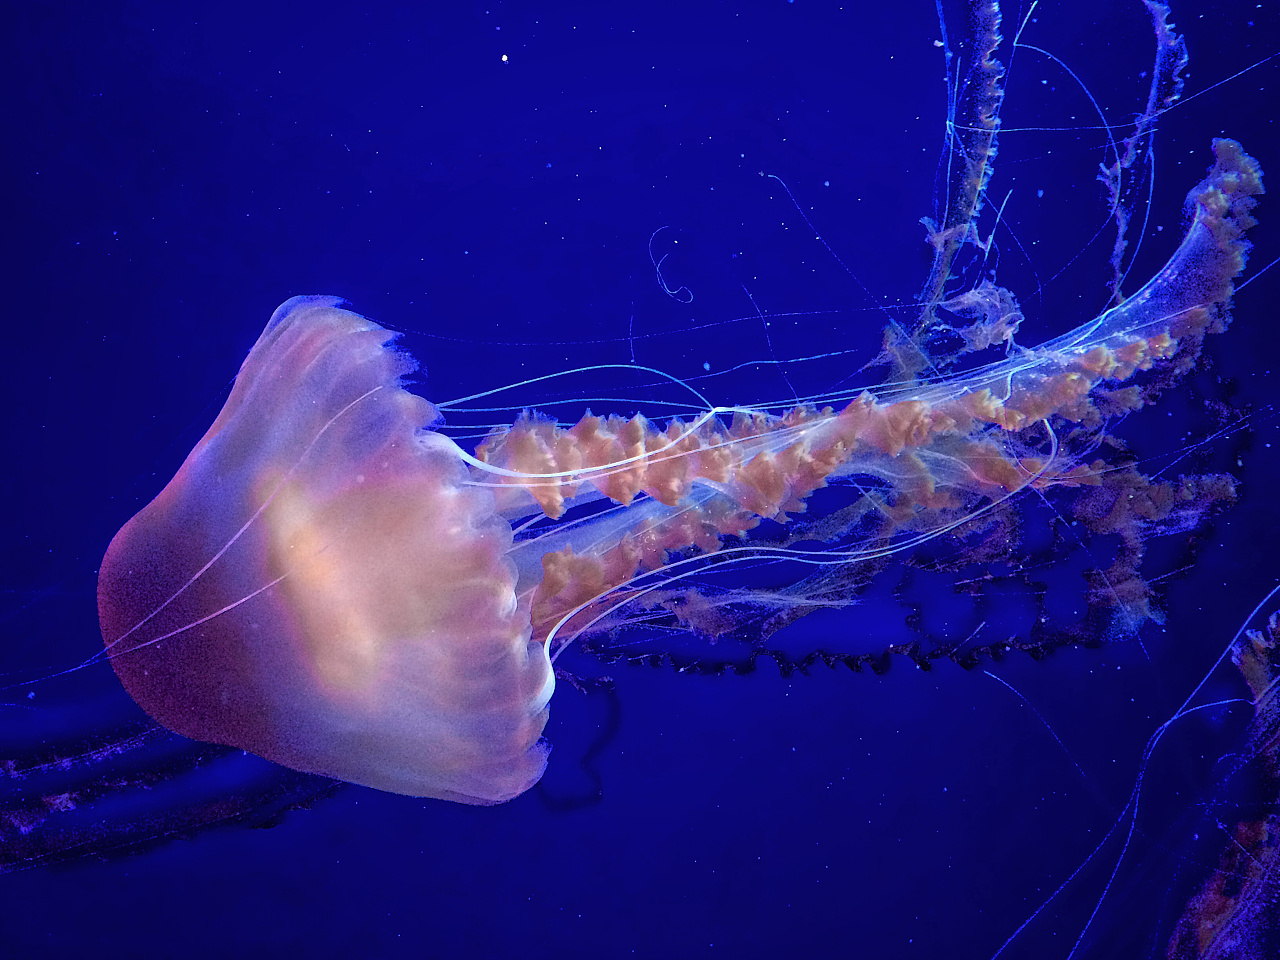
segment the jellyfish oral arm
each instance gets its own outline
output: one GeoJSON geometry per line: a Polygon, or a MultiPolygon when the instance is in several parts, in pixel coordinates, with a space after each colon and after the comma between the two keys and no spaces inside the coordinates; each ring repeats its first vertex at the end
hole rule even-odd
{"type": "Polygon", "coordinates": [[[1134,377],[1162,362],[1176,374],[1195,364],[1205,334],[1226,328],[1233,279],[1243,269],[1252,209],[1262,188],[1258,166],[1233,140],[1214,141],[1215,165],[1187,199],[1195,214],[1186,237],[1164,268],[1131,298],[1055,340],[959,377],[864,392],[839,409],[799,405],[778,416],[742,409],[713,409],[688,423],[675,419],[663,430],[646,419],[587,416],[569,429],[531,413],[485,440],[471,459],[474,482],[494,489],[499,507],[516,514],[533,505],[554,520],[586,489],[626,506],[640,498],[645,507],[631,514],[631,530],[616,514],[583,524],[570,536],[547,536],[535,603],[535,635],[544,636],[565,618],[642,572],[661,568],[671,553],[690,548],[712,552],[765,519],[803,512],[807,496],[834,479],[857,475],[877,479],[892,491],[884,506],[889,525],[909,529],[924,511],[942,512],[1010,495],[1024,488],[1095,482],[1089,468],[1070,451],[1028,449],[1028,434],[1038,423],[1051,439],[1053,421],[1095,426],[1107,416],[1139,409],[1148,399],[1134,377]],[[608,534],[599,537],[591,523],[608,524],[608,534]]]}

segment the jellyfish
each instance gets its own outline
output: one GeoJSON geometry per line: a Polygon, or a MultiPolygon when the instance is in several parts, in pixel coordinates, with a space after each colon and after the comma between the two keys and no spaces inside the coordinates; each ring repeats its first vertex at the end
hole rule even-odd
{"type": "Polygon", "coordinates": [[[1280,795],[1280,751],[1276,737],[1280,726],[1275,691],[1280,672],[1277,649],[1280,644],[1280,611],[1273,611],[1260,630],[1241,630],[1228,647],[1230,658],[1248,685],[1253,714],[1246,748],[1232,762],[1232,776],[1250,767],[1257,768],[1257,803],[1240,814],[1238,820],[1222,832],[1227,833],[1217,864],[1185,906],[1169,942],[1167,955],[1174,959],[1230,956],[1263,957],[1273,942],[1277,925],[1274,909],[1278,894],[1275,868],[1277,822],[1271,813],[1280,795]]]}
{"type": "MultiPolygon", "coordinates": [[[[571,426],[528,412],[469,452],[434,428],[440,412],[403,386],[414,362],[393,347],[394,334],[327,297],[295,297],[277,309],[243,364],[224,408],[165,489],[115,536],[100,567],[99,610],[107,656],[127,691],[157,722],[187,737],[239,747],[294,769],[400,793],[483,804],[507,801],[536,784],[548,761],[543,729],[554,687],[553,658],[564,645],[608,625],[621,597],[634,604],[657,592],[677,616],[695,617],[697,594],[678,590],[689,564],[753,551],[750,532],[766,519],[788,526],[817,489],[834,485],[852,493],[849,510],[806,538],[830,542],[858,533],[863,545],[838,552],[840,564],[867,563],[965,529],[1020,494],[1092,488],[1077,515],[1117,531],[1157,522],[1216,496],[1200,485],[1161,486],[1097,460],[1101,424],[1147,405],[1160,385],[1193,366],[1205,335],[1226,327],[1233,280],[1242,269],[1261,172],[1236,141],[1214,140],[1215,165],[1187,197],[1195,217],[1166,266],[1140,289],[1071,332],[963,373],[924,375],[905,356],[939,367],[919,338],[894,343],[893,355],[911,376],[823,404],[800,403],[780,411],[716,407],[668,423],[588,413],[571,426]]],[[[974,322],[958,331],[971,343],[1007,342],[1019,309],[1009,292],[987,283],[940,305],[974,322]]],[[[1147,595],[1133,579],[1108,582],[1117,609],[1139,621],[1146,613],[1147,595]]],[[[799,606],[819,587],[811,582],[794,591],[799,606]]],[[[813,547],[789,555],[835,562],[813,547]]]]}

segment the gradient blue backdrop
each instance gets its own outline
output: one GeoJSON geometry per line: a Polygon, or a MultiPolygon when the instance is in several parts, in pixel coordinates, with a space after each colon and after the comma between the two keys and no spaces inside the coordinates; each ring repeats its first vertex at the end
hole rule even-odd
{"type": "MultiPolygon", "coordinates": [[[[157,492],[216,413],[236,368],[276,304],[297,293],[332,293],[398,330],[425,367],[418,389],[436,400],[583,363],[639,361],[690,379],[746,360],[854,350],[846,366],[787,364],[800,390],[828,389],[876,354],[884,307],[911,303],[928,269],[920,217],[933,215],[947,101],[934,3],[435,4],[390,8],[138,3],[45,5],[11,12],[5,71],[6,286],[1,669],[34,677],[81,662],[99,647],[93,596],[97,562],[114,531],[157,492]],[[663,256],[666,284],[692,290],[692,303],[666,295],[650,256],[663,256]],[[819,244],[776,179],[782,179],[833,252],[819,244]]],[[[991,667],[1043,715],[1070,756],[1018,696],[981,671],[896,665],[883,678],[839,669],[785,677],[767,663],[749,677],[681,675],[644,666],[610,668],[612,694],[558,690],[547,733],[556,746],[544,784],[508,805],[484,810],[347,788],[269,829],[218,828],[138,854],[0,877],[0,955],[221,956],[719,956],[987,957],[1088,855],[1125,805],[1145,740],[1195,685],[1255,602],[1275,583],[1277,433],[1271,411],[1279,269],[1241,291],[1233,330],[1212,342],[1204,383],[1256,412],[1253,432],[1216,442],[1205,456],[1239,455],[1242,502],[1217,522],[1194,570],[1171,586],[1168,623],[1134,642],[991,667]]],[[[1080,323],[1104,304],[1110,238],[1096,168],[1103,155],[1095,110],[1059,66],[1027,48],[1015,54],[991,200],[1008,200],[999,278],[1024,300],[1027,344],[1080,323]]],[[[1181,236],[1183,196],[1208,166],[1210,137],[1228,134],[1280,172],[1277,60],[1228,79],[1280,49],[1280,17],[1272,3],[1177,3],[1192,59],[1188,100],[1160,121],[1155,192],[1138,272],[1148,276],[1181,236]]],[[[1171,917],[1214,859],[1233,801],[1214,792],[1247,713],[1239,709],[1188,720],[1155,758],[1139,854],[1131,857],[1088,945],[1091,956],[1161,956],[1171,917]],[[1197,802],[1220,797],[1205,820],[1197,802]]],[[[1069,64],[1116,124],[1141,110],[1153,45],[1140,3],[1046,1],[1021,38],[1069,64]]],[[[1119,850],[1114,844],[1005,956],[1063,957],[1085,922],[1119,850]]],[[[107,721],[135,710],[102,665],[56,682],[9,690],[0,719],[74,699],[107,721]]],[[[902,622],[856,609],[796,626],[790,648],[898,638],[902,622]]],[[[1149,456],[1187,444],[1174,398],[1120,428],[1149,456]]],[[[715,401],[776,398],[787,386],[774,368],[707,380],[715,401]]],[[[1253,269],[1280,254],[1280,206],[1262,204],[1253,269]]],[[[1014,34],[1026,4],[1008,3],[1005,35],[1014,34]]],[[[1224,670],[1210,695],[1242,694],[1224,670]]]]}

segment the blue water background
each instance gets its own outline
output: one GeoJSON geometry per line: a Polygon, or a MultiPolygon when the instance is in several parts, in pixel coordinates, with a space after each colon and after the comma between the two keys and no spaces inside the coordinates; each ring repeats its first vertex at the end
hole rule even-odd
{"type": "MultiPolygon", "coordinates": [[[[743,403],[872,380],[885,311],[916,296],[929,267],[919,218],[934,215],[948,89],[933,2],[892,3],[433,4],[399,10],[248,4],[51,4],[11,11],[3,156],[8,185],[2,623],[5,673],[38,677],[81,662],[99,647],[93,592],[98,561],[112,534],[162,487],[218,410],[238,365],[276,305],[293,294],[333,293],[396,330],[424,366],[416,389],[439,400],[586,363],[644,363],[695,383],[717,402],[743,403]],[[840,361],[733,366],[849,349],[840,361]]],[[[701,676],[641,665],[608,667],[613,692],[584,694],[561,684],[546,733],[556,746],[543,785],[504,807],[473,808],[349,787],[267,829],[217,828],[143,852],[0,877],[0,955],[574,957],[987,957],[1085,860],[1125,806],[1145,741],[1193,687],[1275,579],[1277,433],[1272,412],[1280,268],[1240,292],[1230,333],[1211,340],[1202,390],[1256,411],[1252,431],[1214,441],[1205,457],[1238,456],[1241,497],[1167,596],[1168,621],[1133,641],[990,666],[1001,680],[946,664],[924,674],[903,659],[883,677],[822,668],[785,677],[766,660],[751,676],[701,676]]],[[[1007,203],[998,276],[1025,304],[1024,344],[1070,329],[1105,305],[1111,235],[1096,169],[1104,154],[1093,107],[1059,66],[1026,48],[1015,55],[990,203],[1007,203]]],[[[1280,15],[1273,5],[1180,3],[1173,13],[1191,48],[1190,99],[1160,121],[1153,200],[1135,275],[1150,275],[1181,237],[1183,196],[1208,166],[1211,137],[1236,136],[1274,174],[1280,171],[1276,63],[1227,79],[1280,49],[1280,15]]],[[[1172,916],[1215,857],[1232,800],[1201,819],[1198,801],[1214,797],[1247,712],[1237,708],[1185,721],[1149,773],[1141,857],[1130,858],[1086,945],[1089,956],[1159,956],[1172,916]]],[[[1042,3],[1022,38],[1068,63],[1118,125],[1143,107],[1153,43],[1140,3],[1042,3]]],[[[1114,844],[1005,956],[1064,957],[1087,920],[1120,849],[1114,844]]],[[[784,639],[798,653],[835,642],[875,649],[904,636],[903,611],[884,604],[801,622],[784,639]]],[[[72,700],[113,721],[135,709],[104,666],[8,695],[0,720],[72,700]]],[[[1148,457],[1191,443],[1181,420],[1199,401],[1173,396],[1119,428],[1148,457]]],[[[1261,205],[1253,268],[1280,254],[1280,205],[1261,205]]],[[[1205,698],[1242,696],[1223,670],[1205,698]]],[[[577,391],[614,397],[618,382],[606,377],[577,391]]],[[[1007,4],[1005,35],[1016,32],[1023,4],[1007,4]]]]}

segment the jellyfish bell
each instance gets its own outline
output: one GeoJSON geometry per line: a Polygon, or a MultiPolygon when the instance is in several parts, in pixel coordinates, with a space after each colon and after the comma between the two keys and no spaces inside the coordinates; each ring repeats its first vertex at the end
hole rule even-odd
{"type": "Polygon", "coordinates": [[[486,804],[510,799],[537,781],[546,763],[547,747],[540,740],[554,683],[545,645],[532,639],[527,600],[516,597],[511,527],[495,515],[491,493],[466,483],[466,468],[453,441],[423,428],[434,418],[430,404],[397,386],[413,361],[387,346],[394,334],[322,297],[298,297],[280,306],[250,353],[222,412],[160,495],[117,533],[106,553],[98,580],[100,620],[114,670],[133,699],[159,723],[187,737],[240,747],[289,767],[400,793],[486,804]]]}
{"type": "MultiPolygon", "coordinates": [[[[99,611],[108,657],[132,698],[163,726],[190,737],[240,747],[286,766],[395,792],[475,803],[498,803],[526,791],[542,774],[549,750],[541,738],[554,685],[551,646],[566,632],[606,631],[617,595],[637,595],[638,576],[677,583],[690,556],[733,554],[764,518],[789,524],[821,486],[846,484],[855,507],[821,525],[820,542],[859,539],[856,547],[803,551],[813,562],[849,566],[901,552],[961,527],[1025,490],[1089,489],[1076,516],[1097,530],[1120,534],[1134,566],[1142,530],[1229,496],[1229,483],[1156,483],[1134,470],[1089,463],[1106,419],[1147,403],[1139,375],[1171,378],[1193,366],[1205,333],[1225,328],[1233,280],[1243,267],[1252,206],[1262,189],[1258,165],[1233,141],[1219,140],[1210,174],[1188,197],[1196,211],[1186,236],[1164,269],[1132,296],[1067,334],[965,373],[899,382],[820,406],[800,403],[779,412],[719,407],[659,427],[646,419],[586,415],[571,427],[531,413],[490,434],[471,454],[433,428],[434,406],[402,388],[414,361],[390,346],[394,334],[325,297],[296,297],[279,307],[245,361],[224,409],[161,494],[115,536],[100,567],[99,611]]],[[[1107,584],[1113,603],[1145,616],[1145,583],[1107,584]]],[[[692,587],[663,601],[680,616],[706,616],[692,587]]]]}

